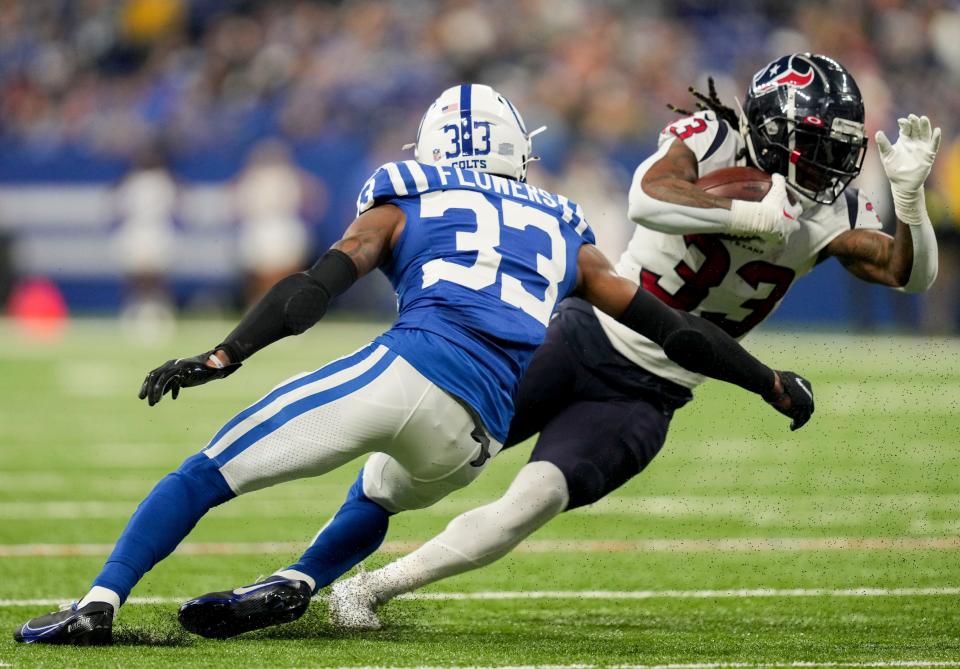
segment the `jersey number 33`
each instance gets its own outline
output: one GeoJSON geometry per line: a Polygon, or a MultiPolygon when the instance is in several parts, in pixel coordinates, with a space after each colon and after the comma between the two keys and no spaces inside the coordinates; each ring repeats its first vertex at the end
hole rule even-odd
{"type": "Polygon", "coordinates": [[[442,218],[452,209],[471,211],[475,217],[476,230],[456,232],[456,251],[477,253],[476,260],[470,266],[439,258],[428,261],[423,266],[423,287],[426,288],[440,281],[447,281],[478,291],[496,285],[499,279],[499,298],[504,302],[520,309],[546,326],[557,301],[559,287],[566,274],[566,245],[557,219],[544,211],[503,198],[499,209],[480,193],[464,190],[431,192],[420,196],[420,217],[425,221],[442,218]],[[503,254],[500,247],[502,227],[523,231],[534,227],[550,239],[550,258],[537,253],[535,271],[547,284],[542,298],[524,288],[522,279],[500,270],[503,254]]]}
{"type": "MultiPolygon", "coordinates": [[[[710,290],[722,284],[731,268],[731,256],[718,236],[691,234],[683,237],[688,248],[693,247],[702,253],[704,259],[701,265],[696,269],[682,260],[673,270],[683,283],[677,291],[671,294],[660,285],[661,275],[646,269],[641,270],[640,279],[643,288],[656,296],[670,307],[689,312],[699,307],[708,297],[710,290]]],[[[761,284],[771,284],[771,289],[765,297],[750,298],[739,306],[749,313],[741,320],[730,319],[726,314],[704,310],[698,315],[713,322],[735,338],[740,338],[765,319],[784,296],[796,276],[792,269],[758,260],[741,265],[735,273],[754,290],[758,290],[761,284]]]]}

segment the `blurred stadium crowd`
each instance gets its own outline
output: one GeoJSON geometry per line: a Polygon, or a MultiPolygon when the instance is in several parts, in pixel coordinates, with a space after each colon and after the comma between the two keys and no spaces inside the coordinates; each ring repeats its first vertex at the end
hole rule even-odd
{"type": "MultiPolygon", "coordinates": [[[[960,232],[960,12],[954,2],[931,0],[838,0],[823,2],[673,0],[660,3],[602,0],[351,0],[336,2],[225,0],[10,0],[0,3],[0,228],[27,235],[15,214],[25,203],[4,207],[4,197],[26,184],[93,183],[121,185],[108,229],[117,255],[116,268],[138,292],[163,291],[167,273],[187,275],[176,239],[191,211],[220,206],[230,251],[223,262],[227,276],[247,276],[250,295],[333,240],[349,220],[356,191],[376,164],[402,157],[399,147],[411,139],[422,111],[443,87],[469,79],[491,84],[516,102],[531,127],[546,124],[550,130],[536,141],[542,161],[530,178],[582,202],[607,252],[615,255],[626,239],[625,193],[633,167],[654,145],[658,132],[672,117],[665,104],[689,105],[688,85],[703,86],[707,73],[716,77],[722,99],[740,96],[753,72],[781,53],[808,50],[834,55],[854,73],[866,98],[868,131],[894,128],[898,114],[925,113],[942,126],[945,140],[927,199],[942,242],[941,278],[934,293],[914,302],[858,288],[839,274],[838,319],[869,325],[876,316],[870,300],[893,300],[885,307],[902,324],[940,331],[956,329],[960,232]],[[178,190],[212,184],[227,185],[204,199],[195,190],[194,207],[181,207],[178,190]]],[[[860,184],[877,198],[880,211],[890,212],[876,160],[868,162],[860,184]]],[[[43,258],[44,240],[25,245],[27,258],[43,258]]],[[[20,260],[22,273],[44,264],[20,260]]]]}

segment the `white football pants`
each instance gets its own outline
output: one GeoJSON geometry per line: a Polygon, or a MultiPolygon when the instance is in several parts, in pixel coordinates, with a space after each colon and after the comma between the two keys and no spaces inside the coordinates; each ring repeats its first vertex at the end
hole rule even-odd
{"type": "Polygon", "coordinates": [[[415,370],[407,361],[383,345],[371,344],[350,355],[335,361],[316,371],[292,377],[233,418],[214,436],[204,453],[216,463],[231,489],[240,494],[294,479],[324,474],[362,455],[372,453],[364,467],[363,493],[391,512],[427,507],[474,480],[503,445],[486,434],[473,412],[415,370]]]}

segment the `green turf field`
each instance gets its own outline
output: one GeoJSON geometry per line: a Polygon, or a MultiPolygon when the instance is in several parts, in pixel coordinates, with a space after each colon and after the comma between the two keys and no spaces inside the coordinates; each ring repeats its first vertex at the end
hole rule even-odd
{"type": "MultiPolygon", "coordinates": [[[[432,598],[398,601],[385,608],[386,630],[368,635],[346,635],[328,627],[322,599],[298,623],[221,643],[184,635],[175,622],[176,602],[186,597],[247,583],[289,562],[340,501],[360,462],[320,479],[288,484],[238,499],[211,513],[188,539],[187,554],[176,554],[155,569],[133,595],[156,600],[124,607],[117,626],[117,647],[92,649],[17,646],[10,635],[15,625],[55,607],[41,600],[62,601],[82,596],[128,516],[157,479],[203,445],[222,422],[284,378],[357,348],[381,329],[376,325],[321,324],[312,334],[279,343],[250,361],[236,376],[150,408],[135,398],[143,373],[171,356],[199,353],[229,329],[226,323],[185,324],[170,343],[145,347],[123,338],[114,322],[80,323],[55,345],[29,344],[7,324],[0,329],[0,666],[466,667],[548,665],[820,666],[960,666],[960,341],[913,338],[777,335],[758,336],[747,343],[770,363],[809,375],[817,392],[817,413],[804,431],[790,433],[785,419],[741,391],[710,382],[676,419],[665,451],[646,472],[609,500],[561,517],[500,564],[428,588],[432,598]]],[[[452,516],[502,492],[527,453],[522,446],[500,457],[476,484],[431,509],[395,518],[386,548],[395,554],[439,531],[452,516]]]]}

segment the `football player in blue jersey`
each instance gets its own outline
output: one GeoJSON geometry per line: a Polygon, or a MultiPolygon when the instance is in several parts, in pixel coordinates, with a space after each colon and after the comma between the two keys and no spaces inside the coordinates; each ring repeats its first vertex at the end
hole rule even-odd
{"type": "MultiPolygon", "coordinates": [[[[831,256],[862,280],[911,292],[926,291],[937,276],[937,243],[925,206],[923,185],[937,154],[941,132],[923,115],[899,119],[900,138],[893,145],[882,131],[876,137],[880,159],[889,180],[898,222],[895,236],[885,235],[868,196],[849,185],[859,173],[866,149],[863,100],[852,74],[836,61],[822,55],[797,53],[779,57],[755,73],[741,115],[720,102],[711,83],[708,95],[696,94],[704,109],[668,125],[660,135],[658,150],[637,167],[629,197],[628,215],[638,226],[615,268],[623,276],[637,278],[651,294],[670,306],[706,317],[736,338],[746,335],[773,311],[795,281],[831,256]],[[771,174],[773,185],[761,203],[727,199],[699,188],[697,180],[718,170],[747,164],[771,174]]],[[[516,410],[505,449],[540,433],[529,460],[499,499],[454,518],[444,531],[413,552],[373,572],[362,572],[333,586],[329,610],[339,625],[367,629],[379,627],[376,608],[402,593],[494,562],[558,514],[598,501],[641,472],[661,450],[674,412],[692,399],[692,390],[706,379],[674,363],[657,344],[574,297],[562,303],[523,379],[515,401],[516,410]]]]}
{"type": "Polygon", "coordinates": [[[798,425],[808,421],[814,402],[796,375],[769,369],[711,323],[669,308],[617,273],[593,245],[594,237],[578,204],[525,183],[526,166],[531,156],[531,137],[514,105],[488,86],[468,84],[447,89],[430,107],[421,121],[414,160],[387,164],[377,170],[360,192],[357,216],[344,235],[312,268],[279,281],[220,344],[200,355],[169,361],[148,374],[139,393],[152,406],[168,393],[175,399],[181,390],[234,374],[253,353],[283,337],[303,333],[323,316],[330,299],[346,291],[360,276],[380,268],[397,290],[399,315],[390,330],[353,354],[286,381],[227,422],[204,449],[158,483],[134,513],[89,593],[66,609],[30,620],[13,633],[17,641],[80,644],[109,643],[114,614],[144,574],[173,550],[208,510],[239,495],[296,478],[320,475],[362,455],[369,455],[343,506],[296,562],[261,582],[196,598],[181,606],[180,621],[188,630],[209,637],[223,638],[300,617],[315,590],[330,583],[375,550],[383,540],[391,514],[430,505],[474,480],[506,441],[519,380],[542,340],[558,300],[576,294],[663,347],[671,359],[695,371],[722,379],[759,394],[798,425]]]}

